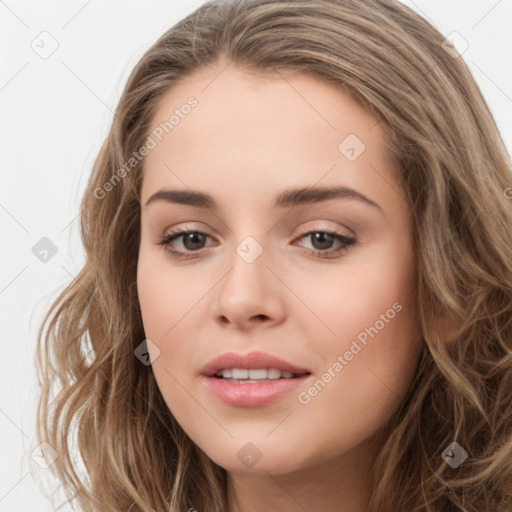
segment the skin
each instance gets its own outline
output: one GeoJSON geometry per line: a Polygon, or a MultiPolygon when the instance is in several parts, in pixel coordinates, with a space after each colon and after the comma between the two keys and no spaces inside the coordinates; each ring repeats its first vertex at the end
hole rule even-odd
{"type": "Polygon", "coordinates": [[[263,512],[270,509],[291,512],[316,511],[365,512],[371,489],[371,468],[380,445],[373,438],[400,405],[410,387],[421,350],[417,315],[412,215],[394,175],[395,165],[386,144],[386,133],[376,118],[338,88],[308,75],[288,72],[272,75],[250,72],[222,61],[191,76],[165,93],[151,125],[153,130],[193,95],[199,104],[146,156],[141,194],[141,234],[137,282],[145,333],[151,341],[152,370],[167,405],[188,436],[216,463],[229,471],[229,512],[263,512]],[[266,351],[312,372],[306,384],[269,405],[251,408],[226,405],[208,390],[200,369],[215,356],[228,351],[266,351]],[[336,198],[313,204],[282,208],[273,206],[273,196],[289,188],[343,185],[355,189],[380,205],[381,210],[357,200],[336,198]],[[346,352],[364,329],[374,325],[396,302],[403,307],[362,348],[307,404],[299,403],[298,392],[309,389],[346,352]],[[210,194],[219,204],[219,211],[163,201],[146,202],[153,194],[163,188],[200,191],[210,194]],[[189,244],[183,236],[170,243],[172,248],[194,255],[186,260],[172,256],[158,241],[172,230],[201,231],[209,235],[189,244]],[[314,250],[333,254],[342,244],[335,238],[323,245],[310,234],[328,229],[357,240],[348,250],[328,258],[307,253],[314,250]],[[367,148],[352,162],[337,147],[349,134],[356,134],[367,148]],[[264,252],[249,264],[235,250],[248,235],[255,239],[264,252]],[[252,467],[245,466],[236,454],[250,441],[262,455],[252,467]]]}

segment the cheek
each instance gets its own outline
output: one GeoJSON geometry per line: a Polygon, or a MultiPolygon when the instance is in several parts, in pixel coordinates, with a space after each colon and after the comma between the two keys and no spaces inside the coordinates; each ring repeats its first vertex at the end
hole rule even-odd
{"type": "Polygon", "coordinates": [[[380,342],[371,344],[374,349],[367,357],[381,357],[385,351],[395,352],[401,345],[410,346],[409,340],[417,338],[418,323],[417,318],[414,256],[412,250],[403,242],[397,240],[395,244],[388,242],[361,251],[352,258],[348,258],[341,264],[327,269],[324,273],[309,274],[303,273],[300,278],[295,279],[294,292],[303,299],[311,313],[297,318],[303,325],[307,332],[312,332],[315,324],[317,335],[310,340],[315,344],[315,352],[332,356],[332,353],[342,353],[350,348],[352,340],[358,340],[361,346],[368,348],[372,339],[380,342]]]}
{"type": "Polygon", "coordinates": [[[171,327],[172,312],[175,311],[177,304],[173,294],[169,292],[161,275],[157,268],[142,264],[139,268],[137,279],[137,285],[139,302],[146,336],[149,338],[159,338],[165,331],[171,327]]]}
{"type": "Polygon", "coordinates": [[[313,418],[324,415],[327,409],[340,428],[353,423],[363,432],[369,435],[381,426],[397,409],[410,387],[421,350],[417,313],[413,260],[407,252],[402,253],[404,257],[397,260],[395,252],[389,252],[388,258],[385,252],[374,256],[373,265],[354,266],[349,276],[331,280],[332,293],[316,298],[320,312],[322,300],[325,305],[323,319],[333,333],[317,338],[314,349],[324,362],[324,368],[314,386],[308,389],[303,397],[303,402],[308,402],[309,417],[313,418]]]}
{"type": "MultiPolygon", "coordinates": [[[[148,345],[154,374],[166,400],[172,397],[181,399],[184,391],[177,383],[190,379],[192,365],[201,349],[194,340],[206,338],[198,333],[205,324],[208,313],[207,295],[212,286],[207,279],[200,279],[193,272],[172,268],[166,260],[167,256],[159,252],[147,251],[142,248],[139,255],[137,274],[137,289],[145,336],[153,343],[148,345]]],[[[174,408],[178,406],[173,399],[174,408]]]]}
{"type": "Polygon", "coordinates": [[[309,336],[311,349],[318,358],[320,383],[305,396],[305,401],[311,398],[312,409],[318,407],[318,414],[325,406],[332,407],[334,416],[342,418],[346,407],[363,415],[367,414],[366,406],[380,404],[371,414],[387,416],[409,389],[421,350],[416,304],[415,273],[413,254],[409,248],[397,244],[370,252],[368,258],[359,258],[347,267],[351,272],[343,272],[337,267],[328,278],[315,283],[313,277],[302,281],[299,293],[308,298],[307,303],[315,314],[316,331],[312,323],[302,320],[302,330],[316,335],[309,336]]]}
{"type": "Polygon", "coordinates": [[[387,300],[378,301],[374,296],[371,301],[371,308],[375,314],[371,322],[366,323],[368,308],[362,308],[358,316],[353,308],[354,316],[345,317],[340,314],[335,325],[337,336],[315,347],[315,352],[321,352],[326,363],[308,389],[304,389],[299,398],[302,408],[296,416],[297,423],[307,422],[311,431],[329,431],[330,443],[324,446],[325,457],[332,451],[344,451],[373,436],[398,409],[410,388],[421,351],[416,323],[415,306],[403,296],[397,302],[403,307],[394,309],[387,300]],[[385,321],[379,317],[383,312],[385,321]]]}
{"type": "Polygon", "coordinates": [[[170,338],[173,333],[173,328],[179,318],[183,304],[177,297],[175,291],[177,284],[171,281],[168,275],[154,256],[141,249],[139,257],[137,273],[137,284],[138,296],[145,336],[152,343],[148,343],[148,349],[152,363],[152,369],[157,379],[161,378],[154,370],[159,367],[165,369],[169,365],[168,356],[165,340],[170,338]]]}
{"type": "Polygon", "coordinates": [[[145,332],[148,338],[162,339],[170,336],[174,325],[189,313],[200,297],[206,293],[207,286],[196,280],[190,280],[190,272],[182,272],[172,269],[163,250],[156,252],[146,250],[142,248],[139,255],[137,274],[137,284],[138,296],[145,332]]]}
{"type": "Polygon", "coordinates": [[[193,317],[190,313],[195,303],[198,309],[198,289],[179,281],[181,274],[169,271],[162,259],[146,254],[142,249],[139,258],[137,276],[137,288],[145,335],[152,343],[148,344],[151,362],[151,368],[163,397],[171,411],[180,418],[189,418],[190,398],[181,385],[188,377],[185,371],[186,366],[193,358],[194,345],[183,339],[183,332],[192,332],[190,322],[193,317]]]}

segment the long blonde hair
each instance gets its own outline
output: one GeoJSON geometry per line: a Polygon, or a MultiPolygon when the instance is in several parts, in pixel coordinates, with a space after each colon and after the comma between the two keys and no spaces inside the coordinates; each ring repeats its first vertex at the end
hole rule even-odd
{"type": "Polygon", "coordinates": [[[46,441],[60,454],[51,467],[67,491],[67,496],[87,512],[184,512],[193,507],[199,511],[227,512],[227,473],[196,446],[176,422],[160,394],[150,366],[143,365],[133,354],[144,337],[136,289],[140,212],[139,196],[143,161],[127,169],[106,194],[98,193],[144,143],[150,122],[163,95],[184,77],[225,57],[227,61],[250,71],[296,70],[340,86],[378,117],[389,135],[398,164],[396,171],[414,211],[418,289],[418,313],[424,345],[414,382],[399,411],[380,432],[385,442],[375,464],[374,487],[368,512],[509,511],[512,505],[512,202],[506,192],[512,184],[512,164],[490,110],[463,59],[445,50],[444,36],[413,11],[395,0],[217,0],[208,2],[171,28],[145,53],[131,73],[115,113],[113,124],[96,160],[81,206],[81,231],[87,259],[77,278],[59,295],[40,328],[36,361],[41,393],[37,419],[39,441],[46,441]],[[457,470],[447,464],[441,453],[455,441],[469,454],[457,470]],[[453,340],[442,339],[436,327],[441,312],[458,323],[453,340]],[[75,437],[87,474],[80,475],[71,452],[70,435],[75,437]]]}

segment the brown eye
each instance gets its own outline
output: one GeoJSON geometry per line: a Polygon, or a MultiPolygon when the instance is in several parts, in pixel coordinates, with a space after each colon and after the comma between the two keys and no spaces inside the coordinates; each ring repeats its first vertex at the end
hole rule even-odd
{"type": "MultiPolygon", "coordinates": [[[[188,250],[193,250],[191,251],[197,250],[203,248],[202,245],[205,241],[205,235],[201,233],[195,232],[188,232],[177,236],[179,237],[183,237],[182,240],[184,247],[188,250]]],[[[175,236],[171,239],[173,240],[178,237],[175,236]]]]}
{"type": "Polygon", "coordinates": [[[187,258],[188,257],[194,257],[196,256],[192,253],[201,251],[204,247],[205,242],[207,238],[211,238],[207,234],[199,231],[183,231],[175,233],[167,234],[160,240],[159,245],[163,246],[167,250],[174,256],[187,258]],[[181,241],[182,248],[177,249],[173,248],[173,243],[176,241],[181,241]],[[189,251],[193,254],[188,254],[189,251]]]}
{"type": "Polygon", "coordinates": [[[320,230],[316,231],[311,231],[301,235],[300,239],[308,238],[312,241],[313,250],[306,251],[310,254],[324,258],[337,256],[341,253],[349,250],[351,246],[355,244],[356,240],[353,238],[347,237],[339,233],[326,230],[320,230]],[[340,244],[339,248],[332,250],[331,249],[336,241],[340,244]]]}
{"type": "Polygon", "coordinates": [[[334,235],[328,233],[322,232],[317,232],[310,235],[314,245],[316,249],[323,250],[330,249],[333,244],[335,239],[334,235]]]}

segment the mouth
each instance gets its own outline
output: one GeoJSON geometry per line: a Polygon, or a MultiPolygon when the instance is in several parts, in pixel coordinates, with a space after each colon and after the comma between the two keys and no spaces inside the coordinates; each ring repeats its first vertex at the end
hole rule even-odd
{"type": "Polygon", "coordinates": [[[286,395],[310,379],[312,374],[309,370],[297,366],[276,356],[261,352],[242,353],[236,352],[228,352],[218,356],[207,364],[202,371],[203,381],[208,391],[225,404],[236,407],[257,407],[271,403],[286,395]]]}
{"type": "Polygon", "coordinates": [[[219,370],[212,376],[203,376],[206,388],[210,393],[222,402],[232,407],[243,408],[252,408],[264,406],[285,398],[290,395],[292,391],[298,392],[298,388],[307,386],[312,374],[310,372],[298,373],[283,371],[276,369],[241,369],[233,368],[229,369],[219,370]]]}
{"type": "Polygon", "coordinates": [[[211,377],[227,382],[239,384],[256,383],[274,381],[282,379],[297,379],[311,374],[310,372],[296,373],[274,368],[248,369],[241,368],[228,368],[219,370],[211,377]]]}
{"type": "Polygon", "coordinates": [[[222,378],[245,379],[258,380],[263,379],[276,380],[282,378],[292,378],[303,374],[310,373],[308,369],[299,367],[291,363],[273,355],[261,352],[242,353],[234,352],[228,352],[218,356],[204,366],[201,373],[207,377],[211,377],[216,376],[222,378]]]}

